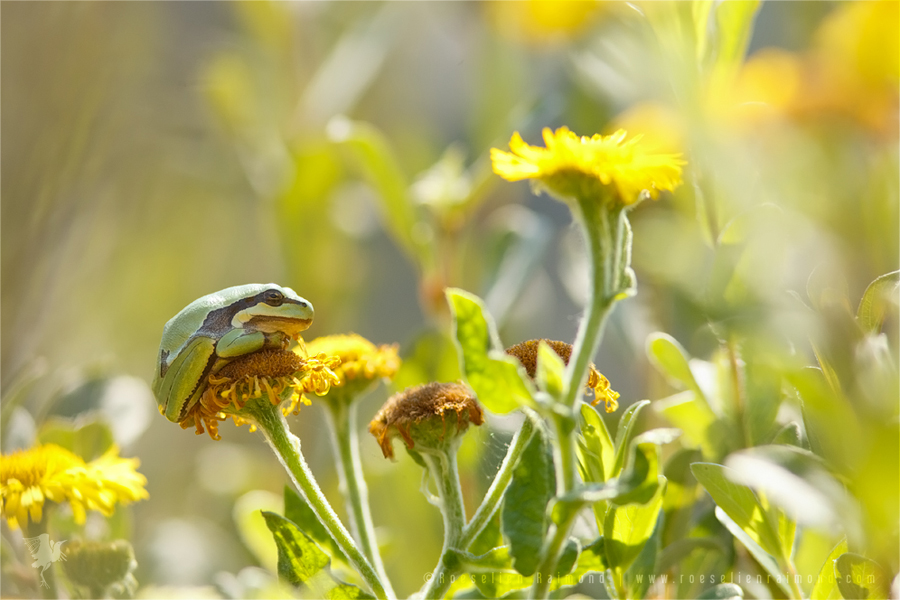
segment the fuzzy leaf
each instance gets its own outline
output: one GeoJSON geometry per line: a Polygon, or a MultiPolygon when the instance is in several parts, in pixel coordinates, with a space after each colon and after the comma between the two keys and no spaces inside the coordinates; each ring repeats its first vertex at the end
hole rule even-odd
{"type": "Polygon", "coordinates": [[[615,443],[616,451],[615,458],[612,471],[610,473],[611,476],[618,476],[622,471],[625,461],[630,443],[635,434],[637,418],[641,410],[650,403],[649,400],[643,400],[632,405],[626,410],[622,416],[618,425],[615,443]]]}
{"type": "Polygon", "coordinates": [[[781,556],[781,545],[777,534],[769,520],[765,510],[751,489],[746,486],[733,482],[734,478],[727,475],[731,470],[724,466],[710,463],[694,463],[691,468],[694,475],[709,493],[715,502],[753,541],[757,543],[768,553],[774,556],[781,556]]]}
{"type": "Polygon", "coordinates": [[[532,405],[532,393],[520,374],[521,367],[517,361],[503,352],[493,323],[482,302],[478,297],[459,289],[448,289],[446,293],[454,320],[454,328],[461,369],[469,385],[475,392],[481,404],[490,411],[499,414],[506,414],[524,405],[532,405]]]}
{"type": "Polygon", "coordinates": [[[546,509],[555,492],[556,485],[551,448],[544,432],[539,427],[526,447],[517,466],[514,470],[512,480],[504,495],[501,517],[501,528],[505,537],[509,542],[514,567],[521,575],[530,576],[535,572],[547,527],[546,509]]]}
{"type": "Polygon", "coordinates": [[[615,458],[615,448],[605,424],[597,411],[588,404],[582,403],[580,411],[581,415],[581,433],[578,440],[578,449],[581,462],[583,481],[601,483],[606,481],[611,475],[615,458]]]}
{"type": "Polygon", "coordinates": [[[349,561],[304,499],[291,487],[286,485],[284,491],[284,517],[295,524],[333,559],[339,560],[345,564],[349,565],[349,561]]]}
{"type": "Polygon", "coordinates": [[[335,579],[330,572],[330,559],[326,553],[321,550],[311,538],[302,531],[291,521],[275,513],[262,511],[265,521],[275,540],[278,550],[278,573],[280,578],[295,586],[306,585],[318,597],[335,600],[371,599],[373,597],[357,587],[335,579]]]}
{"type": "Polygon", "coordinates": [[[617,581],[638,556],[653,533],[662,504],[665,486],[665,477],[659,477],[659,485],[656,493],[647,504],[633,504],[611,508],[607,514],[604,526],[604,540],[608,567],[618,574],[617,581]]]}

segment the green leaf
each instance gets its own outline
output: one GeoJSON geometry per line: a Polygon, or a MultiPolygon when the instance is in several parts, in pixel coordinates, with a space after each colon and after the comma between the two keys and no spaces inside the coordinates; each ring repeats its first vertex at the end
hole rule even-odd
{"type": "Polygon", "coordinates": [[[498,598],[513,590],[531,586],[531,579],[521,575],[512,569],[512,559],[509,552],[509,546],[499,546],[479,556],[475,556],[469,553],[457,552],[460,561],[473,582],[484,598],[498,598]]]}
{"type": "Polygon", "coordinates": [[[715,25],[715,65],[717,69],[731,69],[736,67],[744,57],[753,29],[753,22],[760,5],[759,0],[741,0],[717,3],[714,9],[715,25]]]}
{"type": "Polygon", "coordinates": [[[657,564],[660,542],[662,521],[660,519],[651,536],[647,541],[634,561],[625,574],[624,579],[629,592],[628,598],[641,599],[645,597],[651,585],[651,577],[658,573],[657,564]]]}
{"type": "Polygon", "coordinates": [[[562,577],[569,574],[573,569],[581,552],[581,544],[575,537],[569,537],[564,548],[557,565],[557,570],[556,577],[562,577]]]}
{"type": "Polygon", "coordinates": [[[730,583],[723,583],[708,589],[697,596],[697,600],[730,600],[743,598],[743,591],[740,586],[730,583]]]}
{"type": "Polygon", "coordinates": [[[616,452],[612,470],[609,473],[610,476],[617,476],[622,471],[631,441],[635,434],[637,418],[642,409],[650,403],[649,400],[643,400],[632,405],[626,410],[619,421],[615,443],[616,452]]]}
{"type": "Polygon", "coordinates": [[[714,0],[694,0],[692,3],[692,19],[694,27],[694,32],[696,55],[698,64],[702,64],[707,53],[708,49],[709,17],[714,0]]]}
{"type": "Polygon", "coordinates": [[[624,572],[639,553],[643,545],[652,533],[662,502],[664,491],[665,478],[658,475],[655,493],[643,504],[633,503],[610,507],[603,524],[606,553],[606,562],[609,568],[624,572]]]}
{"type": "Polygon", "coordinates": [[[589,545],[584,547],[578,557],[573,571],[571,575],[573,579],[577,580],[586,573],[591,572],[603,573],[608,567],[606,560],[605,541],[602,535],[589,545]]]}
{"type": "Polygon", "coordinates": [[[823,564],[810,595],[810,600],[841,600],[842,596],[838,587],[835,575],[835,561],[843,554],[847,552],[848,546],[846,538],[843,538],[831,551],[823,564]]]}
{"type": "Polygon", "coordinates": [[[633,444],[630,460],[623,472],[616,482],[619,492],[610,501],[616,505],[637,504],[644,504],[650,501],[658,490],[659,460],[659,450],[654,444],[633,444]]]}
{"type": "Polygon", "coordinates": [[[865,290],[857,310],[857,320],[864,332],[871,335],[879,332],[883,324],[888,304],[888,295],[895,294],[900,284],[900,271],[895,271],[876,278],[865,290]]]}
{"type": "Polygon", "coordinates": [[[580,408],[581,420],[581,429],[578,441],[578,447],[582,477],[585,482],[603,483],[612,476],[612,471],[615,458],[615,448],[605,424],[599,413],[587,403],[582,403],[580,408]]]}
{"type": "Polygon", "coordinates": [[[890,579],[886,572],[875,562],[858,554],[850,553],[844,553],[834,561],[834,572],[839,590],[845,599],[885,599],[890,597],[890,579]]]}
{"type": "Polygon", "coordinates": [[[334,600],[373,599],[373,597],[357,587],[340,581],[333,577],[329,569],[331,561],[327,554],[318,547],[315,542],[291,521],[273,512],[261,511],[278,549],[278,571],[279,577],[294,586],[306,585],[318,597],[334,600]]]}
{"type": "Polygon", "coordinates": [[[547,527],[546,509],[556,490],[555,475],[551,448],[545,432],[539,426],[525,449],[513,473],[512,481],[504,494],[501,517],[501,528],[504,536],[509,542],[514,567],[521,575],[530,576],[535,572],[547,527]]]}
{"type": "Polygon", "coordinates": [[[672,381],[680,383],[688,389],[693,391],[702,397],[702,393],[689,365],[689,356],[684,348],[671,336],[660,331],[649,336],[647,342],[647,354],[651,361],[662,374],[672,381]]]}
{"type": "Polygon", "coordinates": [[[469,385],[475,392],[484,407],[497,414],[505,414],[525,405],[533,405],[532,394],[522,375],[523,370],[517,360],[503,352],[493,323],[482,302],[478,297],[459,289],[448,288],[446,292],[454,320],[455,335],[461,368],[469,385]]]}
{"type": "Polygon", "coordinates": [[[349,566],[349,562],[343,552],[324,527],[306,501],[290,486],[286,485],[284,489],[284,516],[295,524],[309,537],[329,554],[332,559],[338,560],[349,566]]]}
{"type": "Polygon", "coordinates": [[[781,546],[778,535],[759,501],[750,488],[732,481],[738,476],[731,470],[721,465],[709,463],[696,463],[691,466],[693,474],[709,493],[715,502],[753,541],[757,543],[768,553],[774,556],[781,556],[781,546]]]}
{"type": "Polygon", "coordinates": [[[565,373],[566,365],[555,351],[550,348],[544,341],[540,341],[538,349],[538,354],[535,377],[539,389],[546,392],[552,397],[558,400],[562,398],[565,392],[565,373]]]}
{"type": "Polygon", "coordinates": [[[330,565],[330,558],[317,547],[315,543],[292,522],[277,514],[267,511],[262,511],[265,521],[275,540],[278,550],[278,575],[292,585],[299,586],[308,582],[317,574],[330,565]]]}
{"type": "Polygon", "coordinates": [[[654,402],[654,409],[663,416],[673,425],[681,429],[693,446],[700,447],[705,458],[714,459],[725,453],[725,443],[721,435],[722,428],[717,417],[708,404],[697,396],[696,392],[686,391],[654,402]]]}
{"type": "Polygon", "coordinates": [[[847,498],[843,487],[826,469],[821,459],[807,451],[790,446],[772,446],[757,447],[729,455],[726,463],[736,481],[764,494],[769,501],[783,509],[794,520],[803,525],[829,530],[839,529],[853,517],[853,502],[847,498]]]}
{"type": "Polygon", "coordinates": [[[655,529],[662,504],[665,487],[665,478],[660,476],[656,493],[647,504],[632,504],[616,507],[611,507],[607,514],[604,524],[604,542],[608,567],[613,571],[617,588],[620,584],[624,573],[639,555],[655,529]]]}
{"type": "Polygon", "coordinates": [[[769,573],[784,592],[789,599],[793,593],[790,589],[788,583],[784,580],[784,576],[776,558],[765,550],[718,505],[715,510],[715,516],[741,544],[745,547],[764,570],[769,573]]]}
{"type": "Polygon", "coordinates": [[[668,571],[685,559],[692,553],[698,550],[708,551],[717,551],[725,555],[726,550],[719,541],[713,538],[704,537],[700,538],[690,537],[675,541],[667,546],[660,555],[658,565],[658,572],[664,572],[668,571]]]}
{"type": "Polygon", "coordinates": [[[54,443],[66,449],[81,457],[86,461],[90,461],[99,457],[113,445],[114,439],[111,429],[105,422],[95,420],[77,423],[67,419],[54,418],[44,423],[39,432],[37,438],[38,443],[43,444],[54,443]]]}
{"type": "Polygon", "coordinates": [[[802,448],[803,444],[801,440],[801,432],[799,424],[793,421],[791,421],[783,426],[776,434],[773,439],[773,444],[789,445],[795,447],[802,448]]]}

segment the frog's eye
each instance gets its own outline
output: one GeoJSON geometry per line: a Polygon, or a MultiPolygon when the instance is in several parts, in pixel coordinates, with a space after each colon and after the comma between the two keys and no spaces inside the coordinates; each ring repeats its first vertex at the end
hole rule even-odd
{"type": "Polygon", "coordinates": [[[265,303],[271,306],[280,306],[284,301],[284,295],[280,292],[276,290],[270,290],[265,293],[264,298],[265,303]]]}

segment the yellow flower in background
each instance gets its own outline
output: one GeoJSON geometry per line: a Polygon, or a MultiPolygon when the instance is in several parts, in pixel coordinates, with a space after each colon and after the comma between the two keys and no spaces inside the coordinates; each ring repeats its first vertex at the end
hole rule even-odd
{"type": "Polygon", "coordinates": [[[510,38],[525,42],[541,44],[566,40],[577,36],[586,30],[604,10],[608,4],[597,0],[524,0],[511,2],[488,2],[483,4],[490,22],[502,34],[510,38]]]}
{"type": "Polygon", "coordinates": [[[43,515],[43,506],[46,501],[70,503],[76,523],[84,523],[87,510],[96,510],[108,517],[112,514],[117,503],[123,504],[147,498],[146,478],[136,470],[140,462],[137,458],[126,459],[118,457],[118,448],[114,445],[100,458],[86,464],[82,458],[55,444],[46,444],[0,457],[0,496],[2,500],[2,512],[11,528],[16,529],[29,522],[41,522],[43,515]]]}
{"type": "Polygon", "coordinates": [[[306,352],[312,355],[323,355],[339,358],[341,363],[333,369],[338,381],[332,383],[332,388],[347,388],[354,397],[374,382],[384,378],[391,379],[400,367],[397,344],[377,346],[365,338],[356,334],[342,334],[319,337],[306,344],[306,352]]]}
{"type": "Polygon", "coordinates": [[[628,205],[636,203],[645,191],[654,200],[661,191],[672,191],[682,183],[681,176],[683,162],[678,154],[650,152],[642,145],[640,135],[626,140],[627,133],[622,129],[611,135],[578,136],[564,126],[553,132],[547,127],[542,131],[546,148],[527,145],[516,131],[510,141],[510,153],[494,148],[490,150],[494,172],[510,182],[533,178],[555,195],[564,198],[610,197],[613,203],[628,205]]]}

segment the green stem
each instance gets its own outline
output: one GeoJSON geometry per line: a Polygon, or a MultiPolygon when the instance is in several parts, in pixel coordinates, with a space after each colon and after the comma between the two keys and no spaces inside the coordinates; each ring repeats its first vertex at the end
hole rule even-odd
{"type": "Polygon", "coordinates": [[[788,572],[789,583],[795,600],[802,600],[803,598],[802,592],[796,581],[797,571],[791,560],[787,557],[784,562],[788,572]]]}
{"type": "MultiPolygon", "coordinates": [[[[579,218],[588,248],[590,286],[585,315],[580,325],[565,374],[565,392],[561,403],[564,411],[553,414],[557,442],[555,446],[554,460],[557,484],[557,496],[561,496],[573,490],[577,482],[574,433],[575,427],[574,409],[585,385],[592,358],[600,345],[606,321],[615,303],[630,285],[626,274],[629,267],[628,228],[623,208],[611,208],[597,197],[577,200],[577,211],[573,211],[579,218]]],[[[535,574],[531,592],[531,598],[544,598],[548,595],[551,576],[555,573],[569,533],[577,515],[578,510],[569,510],[555,528],[549,540],[545,541],[541,562],[535,574]]]]}
{"type": "MultiPolygon", "coordinates": [[[[504,459],[499,468],[487,493],[469,523],[465,526],[459,539],[458,549],[466,552],[494,515],[512,478],[513,471],[532,436],[536,427],[535,420],[539,417],[526,409],[526,417],[519,430],[511,441],[504,459]]],[[[424,598],[443,598],[455,577],[459,575],[461,569],[458,563],[451,564],[442,557],[429,582],[424,598]]]]}
{"type": "Polygon", "coordinates": [[[621,240],[625,233],[623,210],[611,211],[595,200],[591,202],[579,201],[581,225],[588,247],[590,285],[585,314],[578,331],[566,371],[566,392],[562,402],[568,408],[574,407],[585,383],[592,358],[600,344],[606,320],[611,311],[617,295],[621,277],[619,271],[623,271],[621,240]]]}
{"type": "Polygon", "coordinates": [[[269,402],[267,397],[252,399],[244,406],[245,414],[251,417],[261,431],[283,465],[319,520],[377,598],[387,600],[385,588],[372,566],[356,545],[349,533],[343,525],[323,494],[302,454],[300,440],[290,432],[280,409],[269,402]]]}
{"type": "Polygon", "coordinates": [[[368,500],[368,492],[362,469],[355,426],[356,418],[356,404],[344,402],[335,397],[334,402],[328,402],[327,420],[331,429],[340,483],[340,488],[347,505],[347,511],[351,518],[351,528],[364,553],[373,566],[384,585],[388,599],[396,597],[386,573],[378,546],[368,500]]]}
{"type": "Polygon", "coordinates": [[[441,575],[456,568],[452,553],[459,548],[466,522],[465,511],[458,473],[455,447],[441,454],[422,454],[437,486],[444,523],[444,541],[440,559],[423,593],[423,598],[442,598],[451,584],[450,577],[441,575]]]}
{"type": "Polygon", "coordinates": [[[567,510],[561,522],[556,527],[543,556],[541,563],[535,573],[530,596],[532,598],[539,599],[548,598],[551,581],[551,577],[555,572],[571,528],[577,515],[578,510],[567,510]]]}

